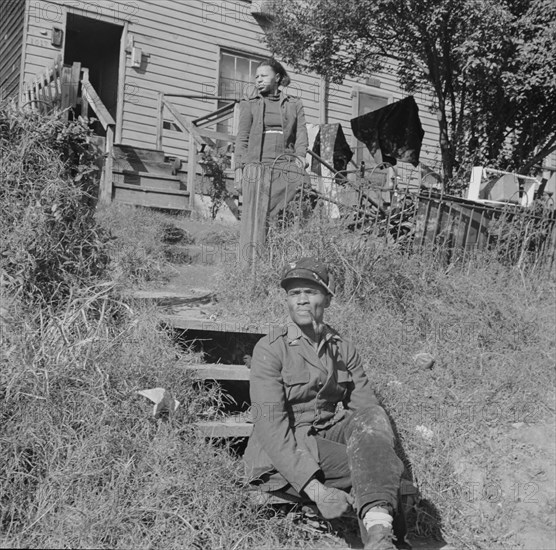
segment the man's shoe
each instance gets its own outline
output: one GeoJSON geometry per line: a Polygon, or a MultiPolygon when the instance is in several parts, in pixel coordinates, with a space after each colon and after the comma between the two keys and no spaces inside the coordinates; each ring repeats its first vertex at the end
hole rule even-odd
{"type": "Polygon", "coordinates": [[[395,538],[391,527],[386,527],[379,524],[378,525],[374,525],[367,530],[367,541],[364,547],[365,550],[398,550],[394,544],[395,538]]]}

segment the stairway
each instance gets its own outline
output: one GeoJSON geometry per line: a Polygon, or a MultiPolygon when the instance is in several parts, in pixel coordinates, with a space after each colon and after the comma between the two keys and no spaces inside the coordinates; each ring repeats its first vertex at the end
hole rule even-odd
{"type": "Polygon", "coordinates": [[[120,203],[168,210],[185,211],[190,211],[190,194],[186,186],[186,176],[184,172],[174,169],[174,162],[167,162],[163,151],[123,145],[114,145],[114,153],[112,199],[120,203]]]}
{"type": "MultiPolygon", "coordinates": [[[[132,293],[136,298],[153,300],[163,310],[163,321],[167,327],[173,329],[176,339],[182,339],[203,341],[203,347],[209,348],[214,340],[229,338],[231,342],[245,344],[244,348],[250,355],[255,344],[272,327],[256,327],[244,325],[233,319],[215,318],[215,307],[209,297],[214,298],[214,294],[199,290],[188,295],[182,294],[171,296],[169,292],[157,291],[139,291],[132,293]]],[[[236,363],[228,364],[218,362],[204,363],[192,363],[184,360],[177,365],[188,373],[191,378],[200,382],[212,382],[221,384],[240,404],[248,391],[250,371],[248,365],[236,363]],[[241,389],[241,396],[237,392],[237,388],[241,389]]],[[[246,405],[238,412],[221,411],[221,416],[215,419],[198,421],[194,424],[207,439],[212,440],[244,441],[251,436],[253,429],[252,414],[258,414],[256,410],[248,410],[246,405]]],[[[413,482],[407,479],[401,479],[400,494],[406,515],[418,501],[418,491],[413,482]]],[[[423,550],[455,550],[444,542],[427,539],[410,540],[413,547],[423,550]]],[[[289,500],[279,497],[273,496],[265,501],[266,504],[277,505],[287,504],[289,500]]]]}

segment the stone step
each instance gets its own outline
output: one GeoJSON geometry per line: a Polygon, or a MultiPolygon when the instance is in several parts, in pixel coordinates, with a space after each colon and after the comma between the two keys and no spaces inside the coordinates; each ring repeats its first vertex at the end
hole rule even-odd
{"type": "Polygon", "coordinates": [[[178,363],[178,366],[183,368],[192,375],[193,378],[201,380],[226,380],[249,381],[249,377],[250,369],[245,365],[206,364],[178,363]]]}

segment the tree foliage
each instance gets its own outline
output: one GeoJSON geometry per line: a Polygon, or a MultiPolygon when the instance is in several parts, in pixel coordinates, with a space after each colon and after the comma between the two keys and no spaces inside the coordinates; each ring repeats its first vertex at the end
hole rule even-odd
{"type": "Polygon", "coordinates": [[[551,0],[341,0],[289,0],[275,3],[275,19],[265,38],[271,50],[299,70],[315,71],[333,82],[382,70],[394,70],[405,92],[427,91],[432,94],[439,125],[439,139],[445,176],[448,181],[466,171],[472,164],[485,163],[499,168],[527,171],[556,146],[556,4],[551,0]]]}

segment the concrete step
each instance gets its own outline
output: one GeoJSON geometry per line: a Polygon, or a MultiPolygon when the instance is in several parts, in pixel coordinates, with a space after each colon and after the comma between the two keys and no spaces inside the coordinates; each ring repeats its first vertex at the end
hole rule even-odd
{"type": "Polygon", "coordinates": [[[187,372],[191,374],[193,378],[201,380],[224,380],[249,381],[249,377],[250,369],[245,365],[204,364],[177,363],[179,367],[184,368],[187,372]]]}
{"type": "Polygon", "coordinates": [[[113,199],[118,202],[137,206],[150,207],[172,210],[186,211],[190,210],[189,201],[189,192],[182,190],[165,190],[155,187],[149,187],[115,182],[113,186],[113,199]]]}

